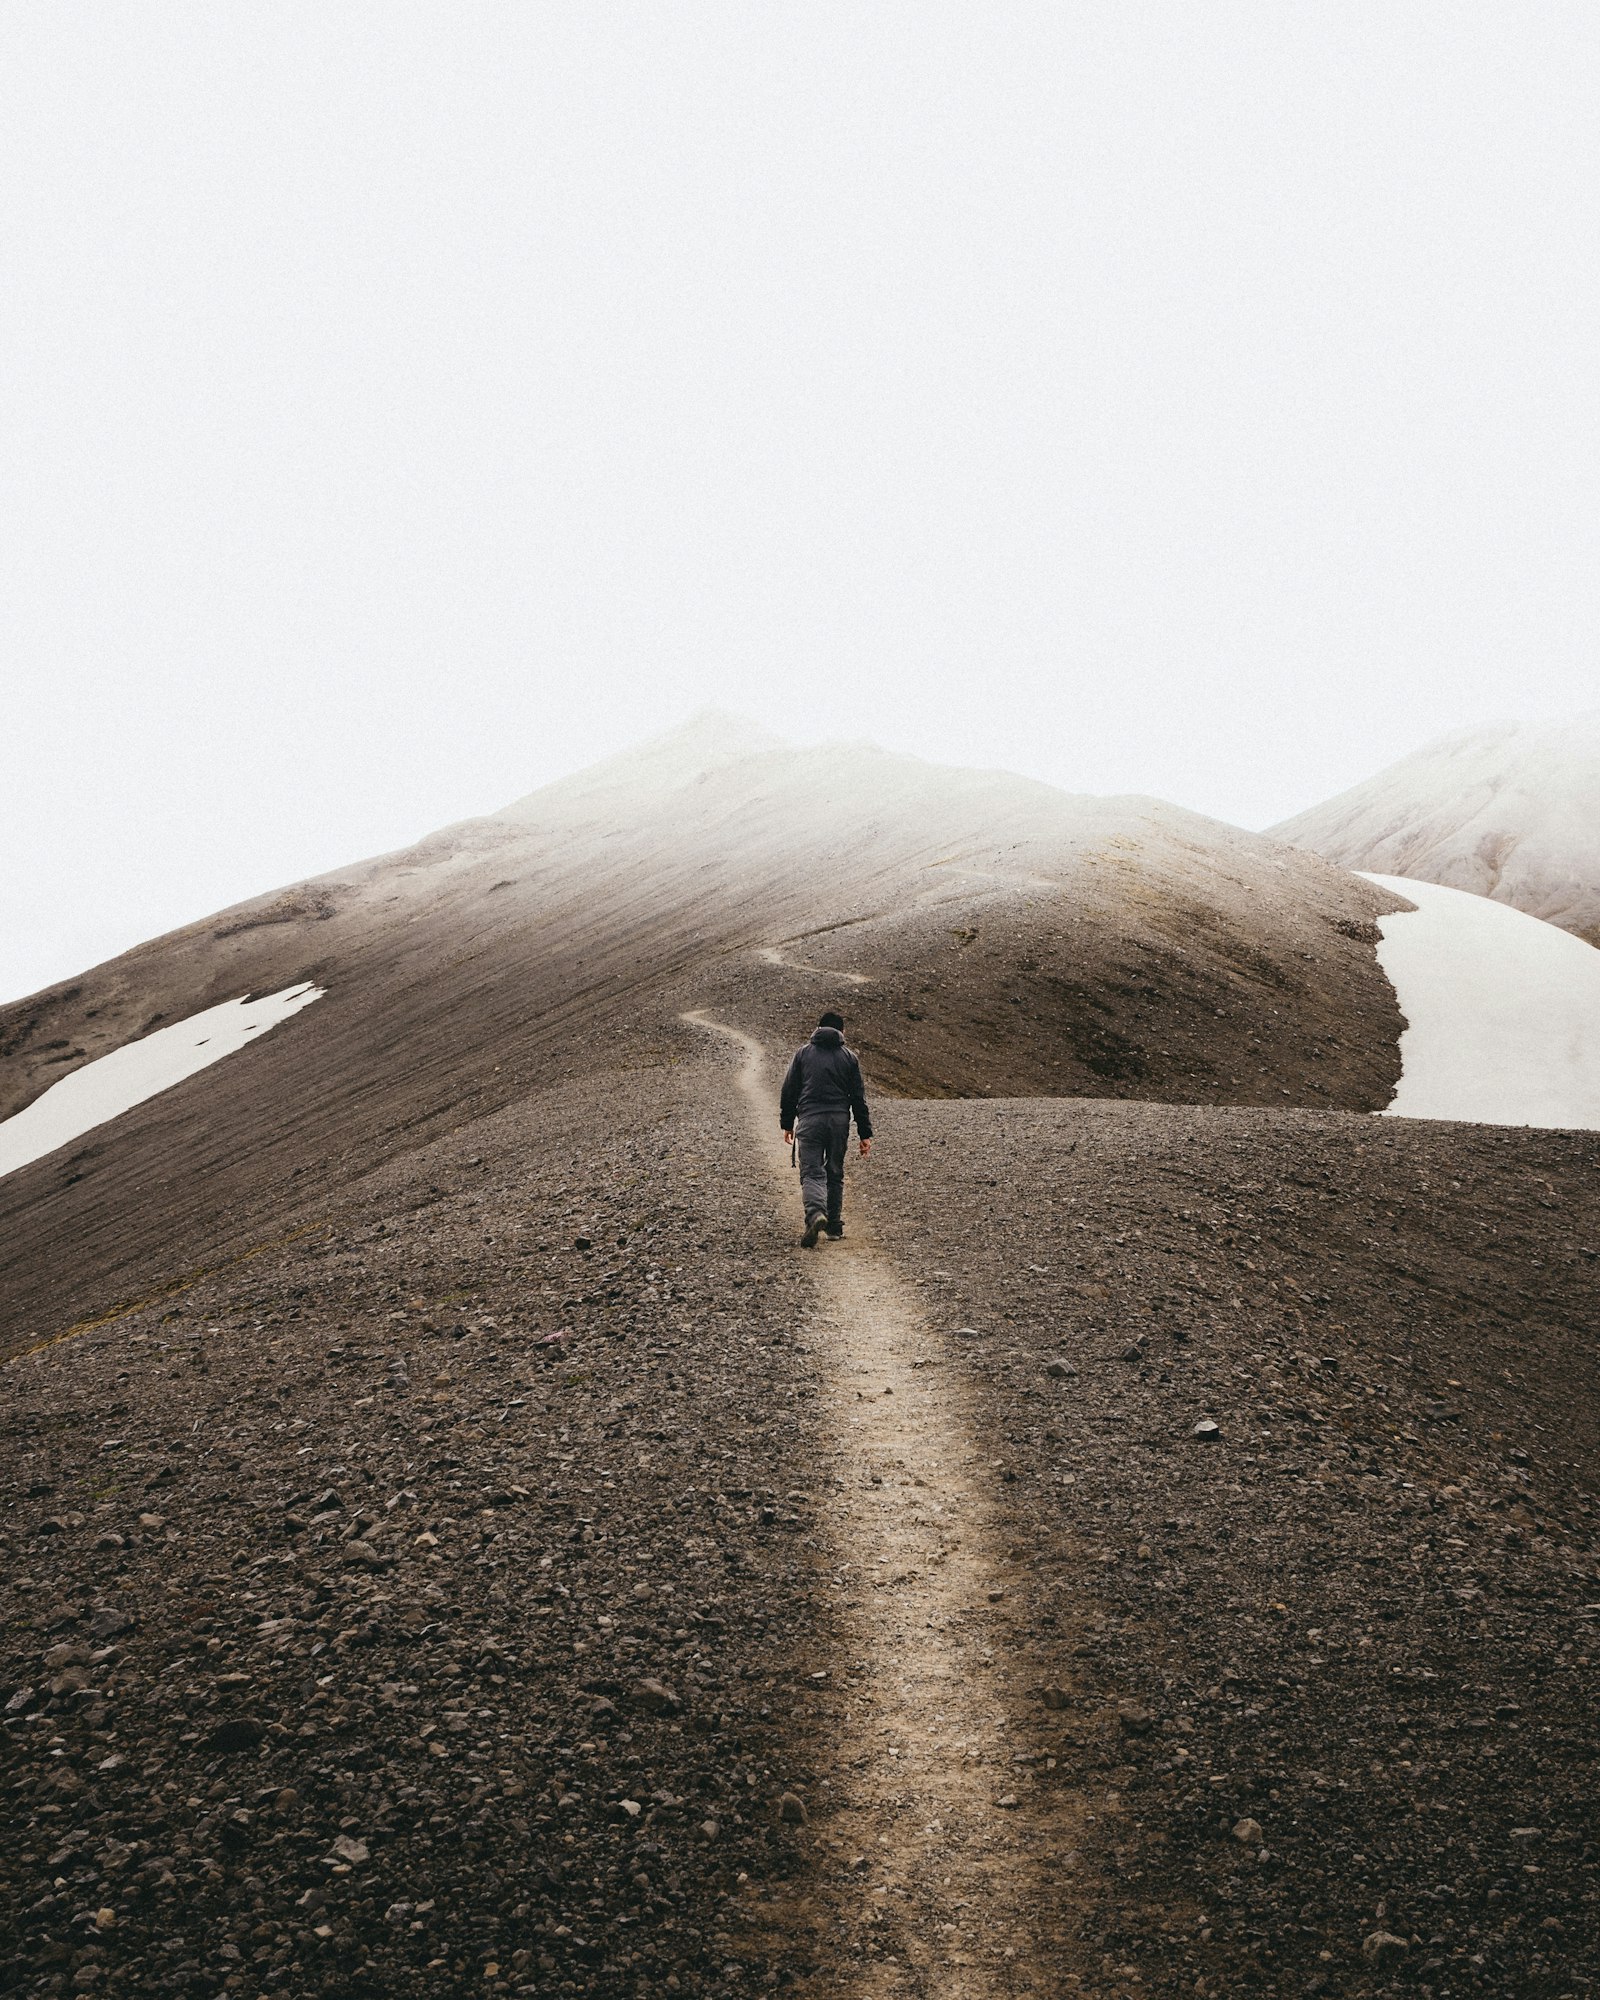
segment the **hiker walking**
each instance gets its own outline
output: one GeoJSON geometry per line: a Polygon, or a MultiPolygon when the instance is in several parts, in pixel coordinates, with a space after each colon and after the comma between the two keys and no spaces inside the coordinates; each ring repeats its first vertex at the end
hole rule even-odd
{"type": "Polygon", "coordinates": [[[824,1231],[831,1238],[843,1237],[842,1206],[845,1161],[853,1113],[863,1159],[870,1153],[872,1126],[859,1060],[844,1042],[844,1022],[840,1013],[824,1012],[810,1040],[796,1052],[783,1081],[779,1118],[785,1140],[797,1142],[802,1196],[805,1214],[804,1247],[813,1248],[824,1231]]]}

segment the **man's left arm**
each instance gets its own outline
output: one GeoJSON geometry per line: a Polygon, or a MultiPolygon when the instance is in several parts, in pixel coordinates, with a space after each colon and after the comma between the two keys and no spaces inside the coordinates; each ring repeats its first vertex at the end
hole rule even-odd
{"type": "Polygon", "coordinates": [[[873,1130],[870,1110],[866,1096],[863,1077],[859,1062],[852,1055],[851,1072],[851,1104],[862,1156],[866,1157],[870,1150],[873,1130]]]}

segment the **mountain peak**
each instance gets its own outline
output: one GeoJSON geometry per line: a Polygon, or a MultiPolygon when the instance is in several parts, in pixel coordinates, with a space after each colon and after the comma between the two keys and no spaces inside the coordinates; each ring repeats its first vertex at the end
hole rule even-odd
{"type": "Polygon", "coordinates": [[[1591,711],[1568,718],[1495,722],[1460,730],[1412,753],[1369,779],[1271,829],[1274,836],[1347,868],[1418,879],[1491,897],[1573,931],[1593,942],[1600,941],[1600,713],[1591,711]]]}
{"type": "Polygon", "coordinates": [[[766,753],[791,747],[786,741],[740,714],[709,706],[692,715],[686,722],[647,740],[627,754],[638,756],[671,755],[702,759],[706,764],[766,753]]]}

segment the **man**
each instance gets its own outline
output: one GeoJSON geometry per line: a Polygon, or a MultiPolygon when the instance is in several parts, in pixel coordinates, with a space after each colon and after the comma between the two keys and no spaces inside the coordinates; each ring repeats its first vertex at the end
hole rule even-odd
{"type": "Polygon", "coordinates": [[[806,1218],[802,1245],[812,1249],[824,1231],[832,1238],[843,1237],[842,1204],[845,1161],[853,1113],[862,1159],[870,1153],[872,1126],[859,1060],[844,1042],[844,1020],[837,1012],[824,1012],[809,1042],[796,1052],[781,1087],[780,1120],[784,1138],[798,1140],[802,1198],[806,1218]]]}

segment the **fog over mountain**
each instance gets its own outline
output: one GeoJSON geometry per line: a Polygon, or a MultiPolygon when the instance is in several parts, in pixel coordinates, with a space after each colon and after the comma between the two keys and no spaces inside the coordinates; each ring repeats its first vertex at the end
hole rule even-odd
{"type": "Polygon", "coordinates": [[[1600,944],[1600,709],[1564,721],[1508,722],[1456,732],[1394,763],[1364,782],[1276,825],[1271,834],[1349,868],[1417,878],[1494,897],[1600,944]]]}
{"type": "Polygon", "coordinates": [[[857,743],[802,748],[715,714],[486,815],[211,916],[0,1010],[0,1578],[7,1993],[247,2000],[744,2000],[754,1994],[1185,2000],[1194,1995],[1578,1994],[1600,1947],[1593,1776],[1594,1523],[1600,1502],[1600,1133],[1559,1127],[1600,1120],[1594,951],[1482,898],[1359,877],[1315,854],[1148,798],[1079,796],[1001,771],[953,769],[857,743]],[[780,1067],[825,1008],[842,1010],[872,1098],[873,1152],[848,1161],[843,1237],[808,1252],[777,1113],[780,1067]]]}

